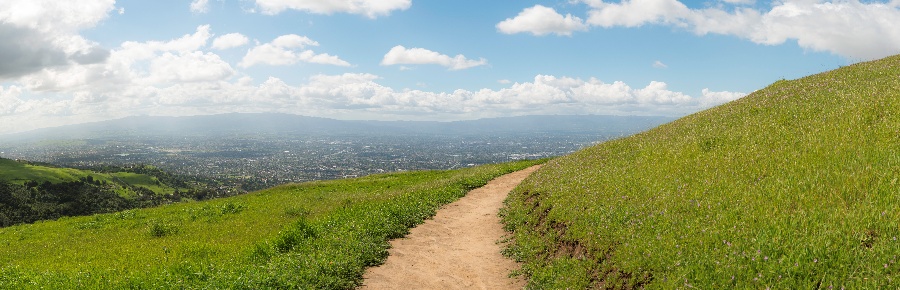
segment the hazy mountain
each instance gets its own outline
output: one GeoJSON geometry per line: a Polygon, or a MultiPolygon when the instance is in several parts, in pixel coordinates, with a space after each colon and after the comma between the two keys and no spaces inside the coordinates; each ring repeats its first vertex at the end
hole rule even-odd
{"type": "Polygon", "coordinates": [[[80,139],[118,136],[124,137],[179,136],[209,136],[235,134],[286,134],[331,135],[408,135],[412,134],[441,135],[495,134],[565,133],[578,132],[586,133],[626,134],[644,130],[675,119],[674,118],[653,116],[597,116],[591,115],[569,116],[529,116],[485,119],[469,121],[441,122],[411,121],[352,121],[272,113],[234,114],[179,117],[138,116],[114,120],[49,128],[2,136],[3,141],[32,141],[48,139],[80,139]]]}

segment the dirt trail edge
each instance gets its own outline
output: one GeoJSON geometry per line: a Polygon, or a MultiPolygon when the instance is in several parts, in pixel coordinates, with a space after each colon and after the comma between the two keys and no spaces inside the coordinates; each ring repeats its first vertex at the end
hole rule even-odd
{"type": "Polygon", "coordinates": [[[364,275],[363,289],[522,289],[526,282],[508,277],[509,273],[519,267],[517,263],[501,255],[501,246],[497,243],[506,233],[503,229],[497,214],[509,192],[540,166],[534,166],[527,169],[508,174],[490,181],[487,185],[469,192],[465,197],[438,210],[435,217],[410,230],[410,234],[405,237],[391,241],[391,248],[386,262],[382,265],[368,269],[364,275]]]}

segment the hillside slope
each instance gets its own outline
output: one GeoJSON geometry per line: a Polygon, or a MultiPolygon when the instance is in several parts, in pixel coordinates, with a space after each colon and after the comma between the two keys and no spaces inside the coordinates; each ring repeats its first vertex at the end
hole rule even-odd
{"type": "Polygon", "coordinates": [[[440,206],[451,202],[498,176],[532,166],[544,161],[521,161],[444,171],[416,171],[365,176],[361,178],[291,184],[243,195],[198,202],[186,202],[152,208],[131,210],[0,228],[0,289],[351,289],[359,285],[365,267],[380,264],[387,256],[388,240],[402,236],[411,228],[433,215],[440,206]]]}
{"type": "Polygon", "coordinates": [[[132,166],[127,168],[108,166],[92,170],[59,167],[52,165],[0,158],[0,227],[70,216],[76,216],[119,211],[134,208],[147,207],[189,199],[197,199],[222,195],[216,192],[208,185],[201,184],[190,178],[171,175],[151,166],[132,166]]]}
{"type": "Polygon", "coordinates": [[[695,114],[637,135],[601,144],[552,161],[524,182],[509,198],[503,215],[508,229],[514,231],[516,243],[506,253],[526,262],[522,270],[534,288],[725,288],[897,288],[900,284],[900,210],[900,78],[900,55],[875,61],[857,64],[791,81],[780,81],[736,101],[695,114]]]}

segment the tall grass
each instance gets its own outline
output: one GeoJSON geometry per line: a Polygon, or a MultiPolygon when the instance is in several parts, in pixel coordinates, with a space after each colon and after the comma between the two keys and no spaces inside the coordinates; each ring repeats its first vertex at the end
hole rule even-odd
{"type": "Polygon", "coordinates": [[[162,207],[83,217],[70,218],[0,229],[0,289],[123,289],[127,288],[148,289],[217,288],[234,289],[298,288],[307,289],[348,289],[358,286],[365,267],[381,263],[387,255],[388,239],[403,236],[408,229],[434,214],[438,207],[455,200],[497,176],[524,168],[544,161],[524,161],[448,171],[425,171],[377,175],[354,179],[288,185],[245,195],[203,202],[181,203],[162,207]]]}
{"type": "Polygon", "coordinates": [[[511,195],[503,212],[506,228],[514,232],[515,244],[505,252],[525,263],[520,273],[529,278],[529,288],[698,288],[702,289],[745,288],[808,289],[813,288],[900,288],[900,183],[900,55],[790,81],[780,81],[737,101],[704,111],[634,136],[601,144],[552,161],[529,178],[511,195]]]}

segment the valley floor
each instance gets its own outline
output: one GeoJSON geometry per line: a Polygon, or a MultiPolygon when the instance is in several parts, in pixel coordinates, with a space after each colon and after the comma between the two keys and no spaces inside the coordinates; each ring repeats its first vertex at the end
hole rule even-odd
{"type": "Polygon", "coordinates": [[[434,218],[410,230],[410,234],[405,237],[391,241],[390,255],[383,265],[369,269],[364,276],[363,289],[520,289],[524,287],[524,281],[508,277],[510,272],[518,268],[517,263],[501,255],[501,246],[498,242],[506,233],[501,225],[498,213],[508,193],[540,166],[534,166],[527,169],[505,175],[493,180],[483,187],[473,190],[456,202],[447,205],[440,209],[434,218]]]}

